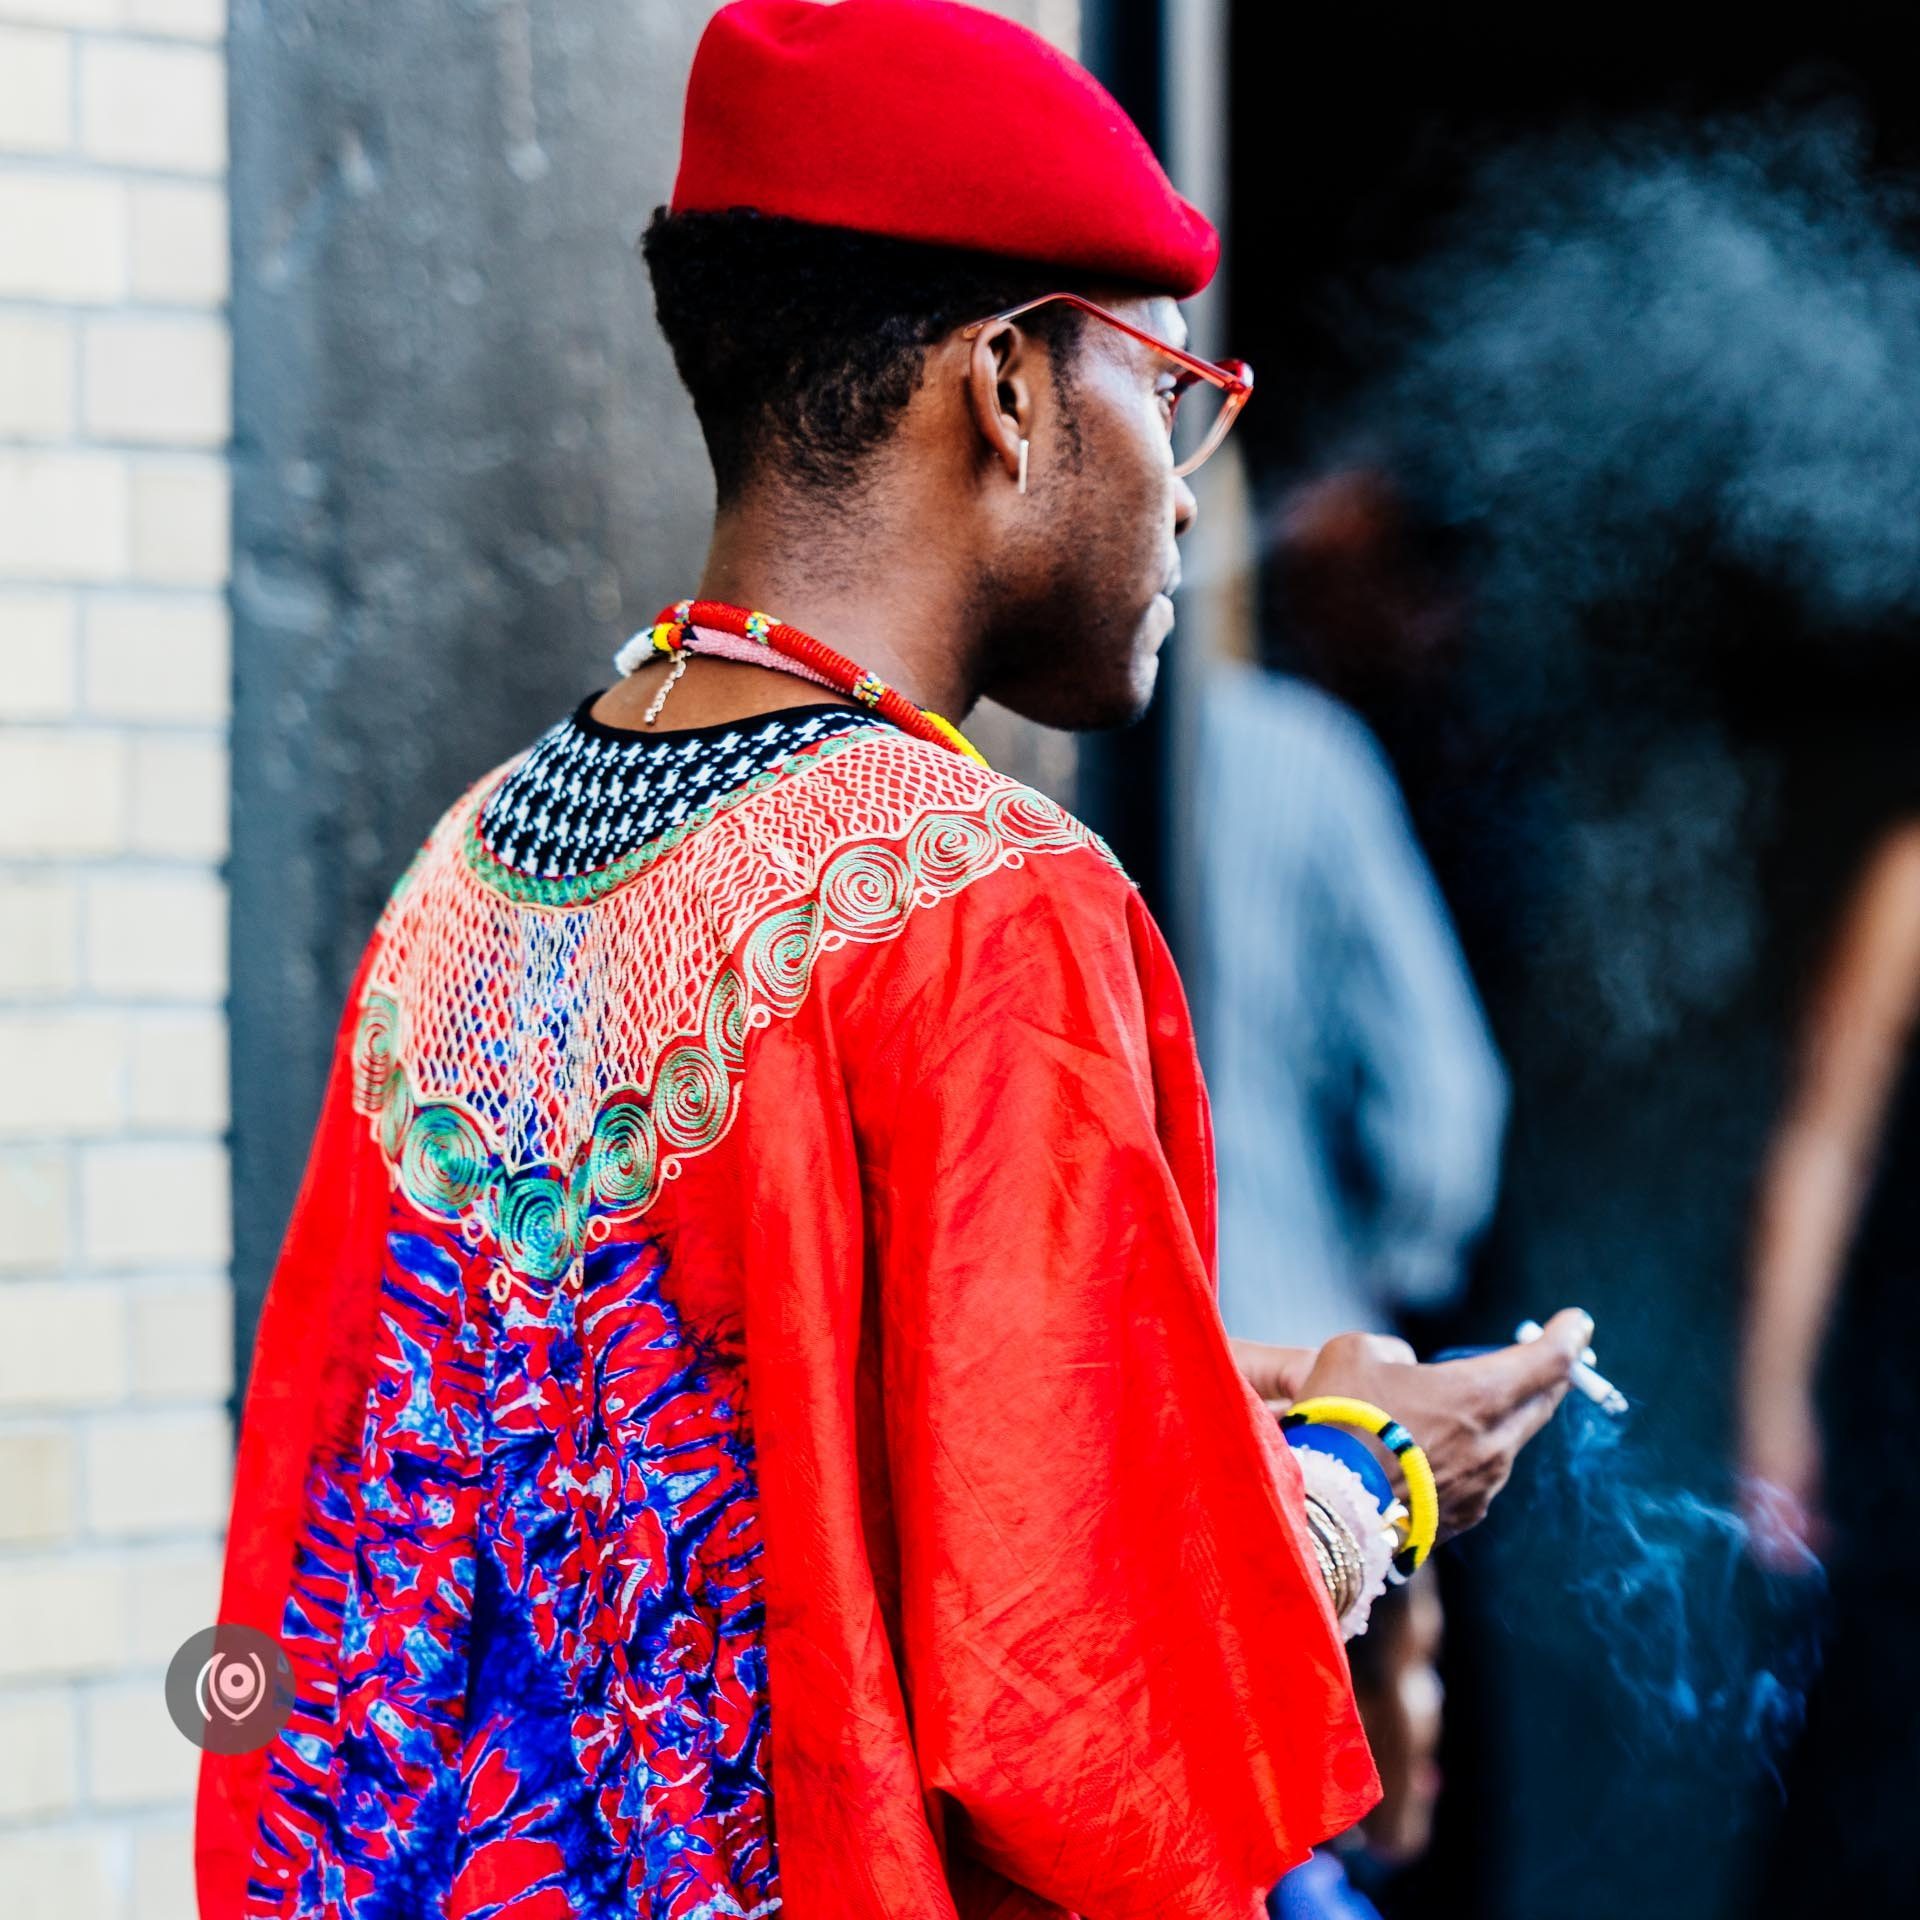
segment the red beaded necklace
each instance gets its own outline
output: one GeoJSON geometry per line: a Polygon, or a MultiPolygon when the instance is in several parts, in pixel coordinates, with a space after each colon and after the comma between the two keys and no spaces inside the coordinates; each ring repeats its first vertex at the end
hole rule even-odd
{"type": "Polygon", "coordinates": [[[675,659],[675,668],[645,717],[651,723],[693,652],[708,652],[792,673],[827,687],[871,709],[907,733],[965,754],[985,766],[984,756],[944,717],[922,708],[847,657],[812,636],[765,614],[707,600],[684,600],[663,610],[650,629],[634,636],[615,657],[621,672],[632,673],[651,653],[675,659]]]}

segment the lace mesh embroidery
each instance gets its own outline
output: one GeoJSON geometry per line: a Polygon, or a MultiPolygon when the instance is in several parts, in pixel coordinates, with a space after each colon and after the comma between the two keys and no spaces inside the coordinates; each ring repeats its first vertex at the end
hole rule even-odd
{"type": "Polygon", "coordinates": [[[1087,829],[1046,798],[940,747],[870,728],[823,741],[704,809],[621,865],[579,880],[535,881],[494,861],[475,829],[499,775],[454,807],[422,851],[382,918],[354,1046],[355,1096],[410,1200],[498,1243],[503,1260],[534,1278],[559,1276],[613,1220],[641,1213],[687,1158],[713,1147],[731,1124],[749,1032],[799,1010],[820,953],[897,936],[911,915],[1032,854],[1102,845],[1087,829]]]}

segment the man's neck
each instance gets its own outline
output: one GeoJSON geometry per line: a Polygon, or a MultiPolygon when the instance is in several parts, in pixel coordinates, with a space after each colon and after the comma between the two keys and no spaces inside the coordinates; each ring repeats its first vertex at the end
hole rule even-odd
{"type": "MultiPolygon", "coordinates": [[[[708,555],[692,597],[767,612],[818,639],[922,706],[960,725],[980,695],[981,666],[976,581],[954,562],[951,495],[944,510],[908,498],[904,486],[871,489],[838,515],[771,488],[758,491],[719,513],[708,555]]],[[[649,722],[668,670],[664,662],[648,665],[601,697],[594,714],[607,724],[647,731],[728,723],[799,705],[832,703],[841,696],[784,672],[729,660],[696,657],[649,722]]]]}
{"type": "Polygon", "coordinates": [[[979,643],[973,585],[950,568],[938,533],[915,535],[902,525],[918,516],[859,512],[841,522],[804,518],[784,502],[762,500],[731,507],[719,516],[696,597],[768,611],[870,670],[919,704],[959,722],[979,698],[979,643]]]}

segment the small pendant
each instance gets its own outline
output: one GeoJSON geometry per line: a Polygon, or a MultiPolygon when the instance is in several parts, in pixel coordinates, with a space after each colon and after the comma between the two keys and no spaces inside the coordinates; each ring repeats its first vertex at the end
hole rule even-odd
{"type": "Polygon", "coordinates": [[[691,656],[687,649],[683,647],[677,651],[673,665],[663,683],[643,714],[643,725],[650,726],[656,721],[670,692],[687,669],[691,656]]]}

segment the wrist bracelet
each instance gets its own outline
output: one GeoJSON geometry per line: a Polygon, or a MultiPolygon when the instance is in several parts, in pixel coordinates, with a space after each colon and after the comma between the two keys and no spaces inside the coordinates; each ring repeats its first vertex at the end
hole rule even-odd
{"type": "Polygon", "coordinates": [[[1349,1528],[1310,1494],[1306,1502],[1308,1528],[1318,1550],[1336,1617],[1344,1623],[1360,1599],[1366,1575],[1360,1545],[1349,1528]]]}
{"type": "Polygon", "coordinates": [[[1305,1427],[1347,1428],[1372,1435],[1394,1455],[1407,1482],[1407,1514],[1404,1543],[1393,1561],[1394,1570],[1403,1580],[1424,1563],[1437,1538],[1439,1515],[1437,1489],[1429,1460],[1404,1427],[1376,1405],[1344,1396],[1318,1396],[1296,1403],[1280,1420],[1291,1444],[1294,1430],[1305,1427]]]}
{"type": "Polygon", "coordinates": [[[1339,1575],[1328,1549],[1317,1533],[1311,1533],[1310,1538],[1320,1576],[1339,1617],[1339,1575]]]}
{"type": "Polygon", "coordinates": [[[1296,1455],[1305,1494],[1303,1511],[1307,1532],[1343,1637],[1349,1639],[1366,1630],[1373,1603],[1388,1586],[1397,1536],[1394,1522],[1405,1514],[1397,1500],[1384,1516],[1358,1475],[1341,1461],[1322,1451],[1301,1449],[1296,1455]]]}
{"type": "Polygon", "coordinates": [[[1350,1583],[1323,1529],[1315,1524],[1310,1511],[1308,1525],[1309,1535],[1321,1576],[1337,1618],[1342,1617],[1351,1600],[1350,1583]]]}
{"type": "Polygon", "coordinates": [[[1287,1443],[1296,1450],[1307,1449],[1328,1455],[1342,1462],[1356,1474],[1382,1514],[1388,1514],[1399,1502],[1386,1470],[1371,1447],[1360,1436],[1337,1425],[1301,1423],[1283,1431],[1287,1443]]]}

